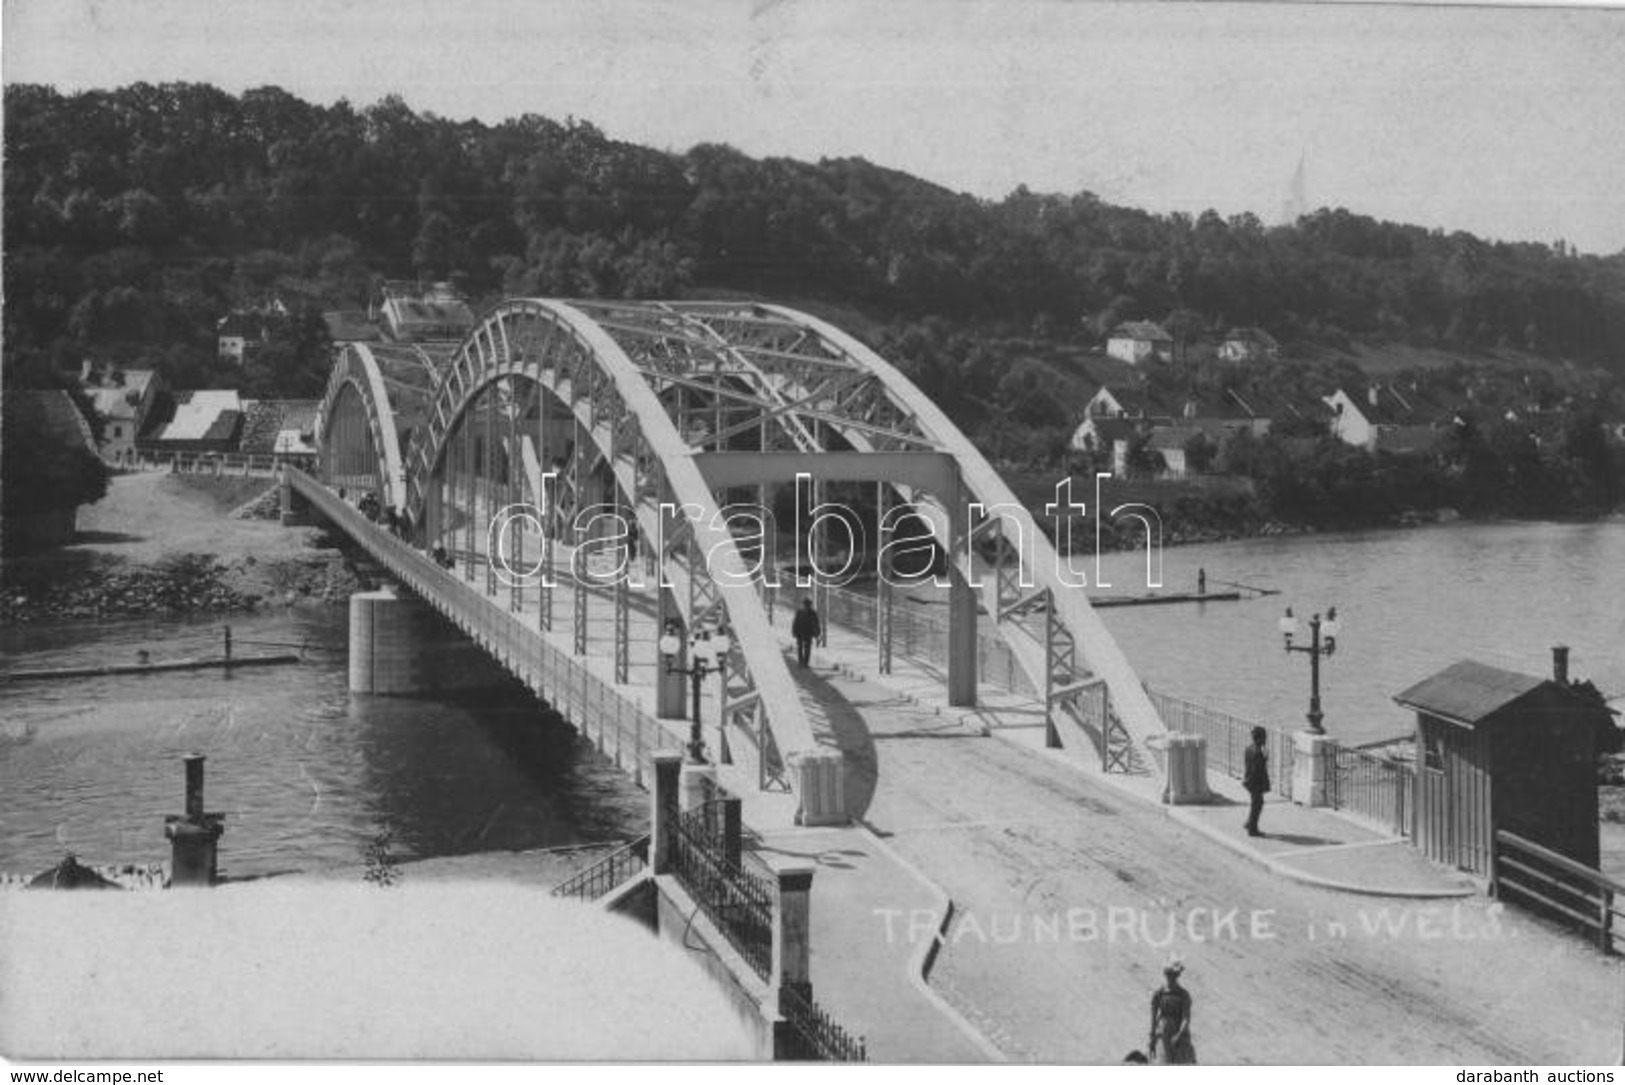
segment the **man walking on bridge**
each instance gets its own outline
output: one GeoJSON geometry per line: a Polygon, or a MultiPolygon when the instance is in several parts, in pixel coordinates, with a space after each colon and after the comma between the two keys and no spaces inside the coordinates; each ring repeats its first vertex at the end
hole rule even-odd
{"type": "Polygon", "coordinates": [[[796,643],[799,666],[805,669],[808,665],[813,642],[817,639],[821,632],[821,622],[810,598],[806,598],[794,618],[791,631],[796,643]]]}

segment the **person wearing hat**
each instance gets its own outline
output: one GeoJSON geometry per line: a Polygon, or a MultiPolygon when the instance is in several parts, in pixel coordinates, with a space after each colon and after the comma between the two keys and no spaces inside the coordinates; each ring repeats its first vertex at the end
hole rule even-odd
{"type": "Polygon", "coordinates": [[[1197,1060],[1190,1034],[1192,999],[1190,993],[1181,986],[1180,979],[1184,967],[1180,959],[1170,957],[1164,968],[1164,984],[1153,993],[1151,1005],[1151,1028],[1147,1052],[1157,1064],[1194,1064],[1197,1060]]]}
{"type": "Polygon", "coordinates": [[[1268,757],[1265,747],[1267,733],[1263,727],[1254,727],[1251,732],[1252,744],[1245,749],[1243,784],[1250,797],[1250,807],[1245,829],[1250,836],[1263,836],[1259,826],[1259,820],[1263,807],[1264,795],[1270,791],[1271,785],[1268,769],[1268,757]]]}

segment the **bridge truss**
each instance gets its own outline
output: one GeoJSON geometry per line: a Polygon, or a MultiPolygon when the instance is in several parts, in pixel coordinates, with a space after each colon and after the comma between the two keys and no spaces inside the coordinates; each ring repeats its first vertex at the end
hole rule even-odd
{"type": "MultiPolygon", "coordinates": [[[[464,554],[463,576],[473,578],[476,554],[501,551],[510,569],[543,571],[526,580],[485,559],[486,588],[520,609],[533,607],[539,632],[568,633],[574,653],[611,652],[617,682],[626,682],[635,665],[657,666],[653,638],[674,623],[688,630],[725,627],[732,633],[721,692],[723,745],[730,730],[757,741],[763,787],[782,786],[783,756],[818,747],[773,626],[778,591],[797,587],[778,559],[784,512],[794,521],[792,566],[804,572],[854,561],[869,562],[878,599],[874,635],[882,671],[890,666],[889,587],[900,564],[888,558],[931,548],[949,616],[947,683],[952,704],[975,704],[977,623],[990,621],[1042,696],[1051,744],[1092,741],[1105,767],[1136,771],[1158,764],[1146,744],[1164,730],[1138,679],[1042,530],[974,446],[894,367],[844,332],[801,312],[777,306],[721,302],[658,303],[516,299],[495,307],[425,382],[401,378],[402,358],[380,358],[381,348],[349,347],[339,359],[324,407],[323,476],[331,485],[358,462],[373,460],[383,495],[422,546],[464,554]],[[592,602],[608,600],[613,614],[607,635],[593,627],[592,602]],[[608,579],[592,574],[593,560],[611,568],[608,579]],[[869,535],[858,541],[849,526],[866,523],[869,535]]],[[[682,687],[658,677],[660,715],[682,716],[682,687]]],[[[819,595],[821,577],[797,594],[819,595]]]]}

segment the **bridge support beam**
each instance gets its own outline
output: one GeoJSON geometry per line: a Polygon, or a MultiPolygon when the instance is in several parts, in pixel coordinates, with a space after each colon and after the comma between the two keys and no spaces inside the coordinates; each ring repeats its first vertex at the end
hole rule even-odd
{"type": "Polygon", "coordinates": [[[956,499],[949,505],[951,546],[949,576],[950,583],[948,606],[949,630],[948,661],[948,696],[950,706],[971,707],[977,703],[977,635],[978,605],[977,590],[952,567],[952,554],[961,553],[966,545],[963,489],[956,486],[956,499]]]}

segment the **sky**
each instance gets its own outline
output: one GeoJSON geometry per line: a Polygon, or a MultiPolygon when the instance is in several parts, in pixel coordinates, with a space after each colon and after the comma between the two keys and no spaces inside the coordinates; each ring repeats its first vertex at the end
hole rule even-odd
{"type": "Polygon", "coordinates": [[[162,81],[207,81],[232,92],[273,83],[312,101],[368,104],[394,92],[419,111],[492,122],[527,112],[589,120],[613,137],[681,152],[697,142],[726,142],[750,154],[806,158],[858,156],[985,198],[1001,198],[1021,183],[1038,192],[1082,192],[1158,212],[1251,211],[1267,222],[1281,221],[1300,160],[1307,203],[1506,240],[1565,241],[1588,253],[1625,252],[1625,7],[1498,7],[1053,0],[683,0],[4,0],[3,79],[76,89],[162,81]]]}

